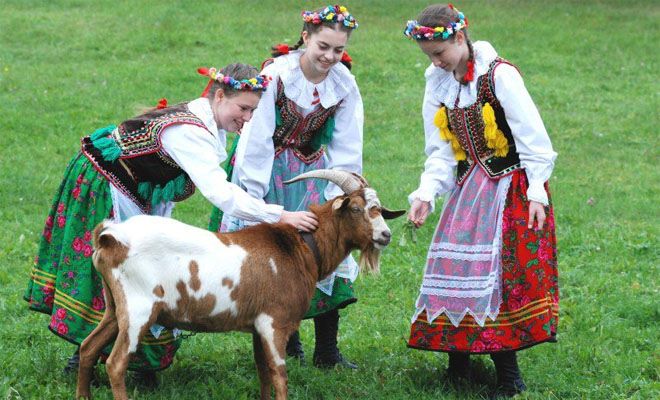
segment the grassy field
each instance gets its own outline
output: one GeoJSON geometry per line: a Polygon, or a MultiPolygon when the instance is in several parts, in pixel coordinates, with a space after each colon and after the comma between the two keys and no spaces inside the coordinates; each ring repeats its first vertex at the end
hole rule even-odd
{"type": "MultiPolygon", "coordinates": [[[[649,1],[465,1],[456,4],[470,18],[472,38],[490,40],[500,53],[520,67],[560,157],[551,181],[558,229],[561,301],[559,343],[538,346],[520,354],[520,361],[529,390],[522,399],[647,399],[660,397],[660,319],[658,251],[658,67],[660,3],[649,1]]],[[[0,0],[0,232],[0,385],[0,399],[72,399],[76,382],[60,372],[73,347],[47,331],[48,317],[29,312],[22,298],[46,213],[67,163],[79,146],[79,138],[100,126],[121,121],[164,96],[172,102],[194,98],[206,82],[195,74],[196,67],[241,61],[259,65],[272,43],[298,40],[300,9],[324,4],[292,1],[58,1],[0,0]]],[[[360,277],[356,288],[360,301],[342,312],[339,344],[345,356],[361,365],[360,370],[323,372],[310,366],[289,365],[289,386],[292,399],[476,399],[484,397],[493,383],[493,368],[487,357],[477,364],[479,381],[472,387],[454,388],[443,381],[446,355],[407,349],[405,343],[436,215],[417,234],[417,242],[399,240],[405,233],[403,219],[391,223],[396,238],[382,258],[382,277],[360,277]]],[[[424,159],[420,109],[427,59],[400,34],[407,19],[413,18],[427,3],[420,1],[365,1],[347,2],[360,24],[348,47],[366,107],[364,172],[386,205],[395,208],[407,207],[406,195],[416,187],[424,159]]],[[[173,366],[160,374],[161,386],[155,393],[129,387],[135,399],[252,399],[259,395],[249,336],[240,334],[196,335],[184,343],[173,366]]],[[[175,209],[175,217],[198,226],[205,226],[211,206],[199,195],[175,209]]],[[[311,356],[313,331],[310,321],[301,326],[306,349],[311,356]]],[[[106,385],[93,391],[98,399],[112,398],[106,385]]]]}

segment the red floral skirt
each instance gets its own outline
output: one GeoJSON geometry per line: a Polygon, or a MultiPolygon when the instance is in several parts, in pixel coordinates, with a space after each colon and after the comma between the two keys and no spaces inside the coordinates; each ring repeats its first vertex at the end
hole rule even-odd
{"type": "Polygon", "coordinates": [[[426,312],[422,312],[412,324],[408,346],[417,349],[448,352],[489,353],[522,349],[547,341],[556,341],[559,305],[559,298],[554,215],[552,205],[545,208],[546,220],[543,229],[539,231],[527,229],[529,211],[526,196],[528,184],[524,169],[513,172],[502,218],[502,300],[499,313],[495,321],[488,319],[483,327],[479,326],[470,315],[466,316],[456,328],[443,313],[429,324],[426,312]]]}

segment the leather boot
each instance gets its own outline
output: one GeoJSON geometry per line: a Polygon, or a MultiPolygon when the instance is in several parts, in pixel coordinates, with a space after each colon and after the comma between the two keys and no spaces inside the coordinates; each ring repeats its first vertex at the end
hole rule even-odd
{"type": "Polygon", "coordinates": [[[450,381],[457,383],[461,380],[470,380],[471,378],[470,358],[469,353],[449,352],[449,359],[447,371],[447,375],[450,381]]]}
{"type": "Polygon", "coordinates": [[[158,387],[158,379],[157,375],[155,371],[135,371],[134,374],[134,380],[136,384],[140,386],[149,390],[152,390],[158,387]]]}
{"type": "Polygon", "coordinates": [[[79,368],[80,359],[79,354],[79,347],[76,347],[76,349],[74,353],[67,361],[67,363],[63,370],[65,374],[77,373],[79,368]]]}
{"type": "Polygon", "coordinates": [[[338,366],[353,369],[357,369],[357,365],[345,359],[339,351],[337,347],[337,339],[339,315],[338,311],[335,309],[314,318],[315,332],[316,339],[313,360],[315,366],[321,368],[331,368],[338,366]]]}
{"type": "Polygon", "coordinates": [[[299,331],[295,331],[290,337],[287,343],[286,350],[287,356],[292,357],[298,360],[300,364],[304,364],[305,360],[305,356],[303,347],[300,338],[299,331]]]}
{"type": "Polygon", "coordinates": [[[497,383],[496,388],[491,396],[491,400],[506,398],[512,397],[526,390],[526,386],[523,380],[518,366],[516,352],[514,351],[505,351],[507,352],[493,353],[490,355],[495,365],[497,377],[497,383]]]}

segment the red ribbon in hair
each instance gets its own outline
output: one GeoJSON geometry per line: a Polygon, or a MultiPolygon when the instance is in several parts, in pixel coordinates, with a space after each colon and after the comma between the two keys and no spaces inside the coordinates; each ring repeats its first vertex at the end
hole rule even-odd
{"type": "Polygon", "coordinates": [[[474,78],[474,61],[472,60],[468,60],[467,63],[467,70],[463,78],[463,82],[468,83],[466,82],[471,82],[474,78]]]}
{"type": "Polygon", "coordinates": [[[344,53],[342,55],[341,62],[348,63],[352,63],[352,59],[346,51],[344,51],[344,53]]]}
{"type": "MultiPolygon", "coordinates": [[[[211,78],[203,91],[200,96],[201,97],[205,97],[207,96],[212,84],[214,80],[212,79],[211,78]]],[[[205,67],[201,67],[197,69],[198,73],[203,76],[210,77],[209,74],[209,69],[205,67]]]]}
{"type": "Polygon", "coordinates": [[[289,53],[290,49],[290,47],[286,44],[278,44],[274,46],[273,45],[273,49],[280,53],[281,55],[285,55],[289,53]]]}
{"type": "Polygon", "coordinates": [[[167,107],[168,106],[168,102],[166,98],[161,98],[158,102],[156,106],[156,109],[163,109],[167,107]]]}

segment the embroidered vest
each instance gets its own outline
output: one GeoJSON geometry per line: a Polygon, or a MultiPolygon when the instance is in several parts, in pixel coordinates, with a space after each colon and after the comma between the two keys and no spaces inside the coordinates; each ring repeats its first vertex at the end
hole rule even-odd
{"type": "Polygon", "coordinates": [[[487,173],[490,178],[498,179],[522,167],[520,161],[510,129],[505,117],[504,111],[495,95],[494,80],[494,71],[498,64],[505,63],[516,67],[509,62],[498,57],[490,65],[487,73],[479,77],[477,82],[478,92],[475,103],[465,108],[448,109],[448,122],[450,130],[454,133],[467,156],[466,159],[458,162],[456,179],[458,184],[462,184],[474,167],[478,165],[487,173]],[[482,109],[487,102],[493,107],[497,127],[503,132],[508,144],[508,154],[502,157],[495,156],[495,150],[487,147],[484,131],[484,123],[482,109]]]}
{"type": "Polygon", "coordinates": [[[162,131],[170,125],[181,124],[191,124],[208,130],[202,121],[189,111],[186,102],[163,109],[154,110],[123,122],[117,127],[111,126],[100,129],[82,139],[82,151],[100,173],[141,208],[146,213],[150,212],[152,206],[164,201],[180,201],[192,195],[196,189],[188,176],[169,155],[164,152],[160,138],[162,131]]]}
{"type": "Polygon", "coordinates": [[[328,108],[319,107],[304,117],[298,111],[294,102],[286,97],[283,84],[279,79],[277,96],[275,105],[276,109],[276,127],[273,137],[276,157],[287,148],[291,148],[297,157],[307,164],[311,163],[319,159],[324,153],[323,146],[331,141],[334,128],[334,114],[342,101],[328,108]]]}

